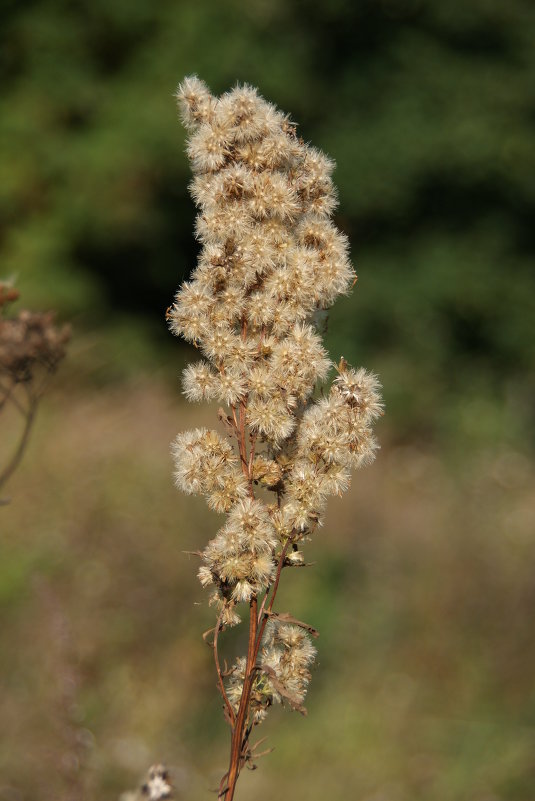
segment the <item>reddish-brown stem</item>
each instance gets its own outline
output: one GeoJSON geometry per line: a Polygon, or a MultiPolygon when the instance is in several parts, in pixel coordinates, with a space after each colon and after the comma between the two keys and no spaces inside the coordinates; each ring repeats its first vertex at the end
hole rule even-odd
{"type": "Polygon", "coordinates": [[[239,428],[236,413],[236,409],[234,405],[233,405],[229,408],[231,408],[233,419],[234,425],[237,433],[239,428]]]}
{"type": "Polygon", "coordinates": [[[21,460],[28,442],[31,429],[34,421],[37,408],[37,399],[34,399],[26,413],[26,417],[24,427],[17,447],[11,459],[0,474],[0,488],[4,485],[14,472],[21,460]]]}
{"type": "Polygon", "coordinates": [[[248,467],[249,477],[252,480],[253,463],[255,455],[256,443],[257,437],[257,433],[253,433],[251,436],[251,444],[248,467]]]}
{"type": "Polygon", "coordinates": [[[259,625],[263,616],[267,600],[272,589],[273,589],[268,609],[268,611],[271,611],[277,590],[284,561],[289,543],[289,540],[285,545],[280,555],[274,584],[268,587],[264,596],[258,616],[259,625]]]}
{"type": "Polygon", "coordinates": [[[284,546],[280,555],[275,580],[273,586],[269,603],[266,612],[265,605],[269,592],[265,595],[259,612],[256,597],[251,600],[250,605],[249,638],[244,683],[238,711],[235,720],[232,739],[229,769],[221,781],[218,798],[227,801],[232,801],[243,760],[245,748],[250,731],[244,734],[249,716],[250,697],[257,667],[256,662],[267,620],[272,609],[278,589],[281,574],[290,541],[289,539],[284,546]]]}
{"type": "Polygon", "coordinates": [[[218,618],[215,629],[213,646],[214,652],[214,657],[218,679],[219,688],[223,698],[231,726],[233,726],[235,721],[235,714],[229,700],[225,689],[219,661],[218,648],[218,637],[221,627],[222,611],[218,618]]]}
{"type": "MultiPolygon", "coordinates": [[[[245,750],[252,726],[247,726],[249,718],[250,698],[252,690],[261,635],[258,638],[258,629],[261,618],[258,614],[258,601],[255,595],[250,602],[249,634],[247,655],[243,687],[237,714],[232,713],[231,719],[233,727],[229,767],[219,786],[218,799],[233,800],[237,781],[245,758],[245,750]]],[[[249,458],[247,453],[246,436],[246,420],[247,396],[240,400],[237,415],[236,408],[232,406],[232,411],[235,427],[242,470],[249,483],[249,495],[254,498],[252,473],[257,434],[252,434],[249,458]]],[[[284,548],[280,559],[269,608],[271,610],[287,548],[288,542],[284,548]]],[[[220,683],[224,697],[228,701],[224,688],[219,666],[216,661],[220,683]]],[[[242,320],[242,338],[246,339],[247,327],[246,320],[242,320]]],[[[214,642],[216,647],[220,620],[218,620],[214,642]]],[[[262,632],[266,622],[262,620],[261,626],[262,632]]],[[[262,606],[263,611],[267,595],[265,595],[262,606]]]]}
{"type": "Polygon", "coordinates": [[[238,439],[240,459],[243,473],[249,482],[249,490],[251,497],[254,497],[252,489],[252,485],[248,463],[245,428],[246,422],[246,401],[241,399],[238,412],[238,439]]]}
{"type": "Polygon", "coordinates": [[[227,801],[233,800],[236,784],[242,764],[244,737],[244,732],[248,718],[250,695],[252,688],[255,670],[257,626],[257,598],[253,597],[250,602],[249,639],[244,681],[242,693],[233,731],[229,768],[227,775],[226,788],[220,789],[219,798],[223,798],[227,801]]]}
{"type": "Polygon", "coordinates": [[[286,555],[289,546],[291,541],[292,540],[288,539],[283,548],[279,560],[275,581],[273,586],[273,590],[272,594],[271,599],[268,606],[268,611],[272,610],[276,594],[279,586],[280,578],[286,555]]]}
{"type": "Polygon", "coordinates": [[[259,625],[263,617],[266,603],[269,594],[272,587],[268,587],[264,595],[258,614],[258,623],[259,625]]]}
{"type": "Polygon", "coordinates": [[[265,605],[269,590],[266,593],[263,600],[260,613],[258,616],[258,627],[257,641],[255,645],[255,664],[257,658],[265,628],[269,614],[266,614],[272,611],[280,580],[280,578],[290,540],[288,540],[283,547],[278,563],[276,577],[273,586],[271,597],[266,612],[265,605]]]}

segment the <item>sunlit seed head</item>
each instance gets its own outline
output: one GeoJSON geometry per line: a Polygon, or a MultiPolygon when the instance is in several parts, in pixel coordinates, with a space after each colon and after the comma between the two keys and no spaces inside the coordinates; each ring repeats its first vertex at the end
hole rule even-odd
{"type": "Polygon", "coordinates": [[[265,587],[273,581],[276,571],[276,566],[273,558],[271,554],[265,553],[256,556],[254,561],[253,561],[251,574],[255,581],[257,583],[265,587]]]}
{"type": "Polygon", "coordinates": [[[244,476],[242,471],[231,465],[227,465],[225,469],[221,469],[207,494],[207,502],[210,508],[217,512],[229,512],[232,507],[241,500],[247,497],[249,488],[248,483],[244,476]]]}
{"type": "Polygon", "coordinates": [[[304,566],[305,562],[304,556],[302,552],[298,550],[292,550],[286,557],[286,563],[293,566],[304,566]]]}
{"type": "Polygon", "coordinates": [[[216,397],[217,391],[217,376],[212,370],[209,365],[203,362],[198,363],[187,366],[183,372],[182,377],[183,393],[189,401],[208,401],[216,397]]]}
{"type": "Polygon", "coordinates": [[[275,460],[266,458],[262,456],[258,456],[253,460],[252,471],[253,479],[258,481],[265,486],[274,486],[279,483],[283,475],[281,467],[275,460]]]}
{"type": "Polygon", "coordinates": [[[243,580],[239,580],[235,585],[232,591],[232,599],[238,603],[250,601],[254,591],[254,589],[250,582],[243,580]]]}
{"type": "Polygon", "coordinates": [[[383,414],[383,405],[380,393],[381,384],[377,376],[367,371],[363,368],[356,370],[344,367],[334,381],[334,384],[338,389],[343,399],[350,405],[358,409],[363,419],[367,422],[373,420],[383,414]]]}
{"type": "Polygon", "coordinates": [[[207,587],[208,586],[213,585],[213,576],[211,571],[209,567],[205,565],[201,565],[198,571],[198,576],[199,580],[203,587],[207,587]]]}
{"type": "Polygon", "coordinates": [[[188,130],[194,130],[200,125],[208,122],[212,118],[215,105],[215,100],[211,95],[206,84],[195,76],[190,76],[183,81],[179,86],[176,93],[176,97],[180,110],[182,122],[188,130]]]}
{"type": "Polygon", "coordinates": [[[259,139],[266,131],[266,122],[265,101],[260,98],[256,89],[247,85],[239,86],[223,95],[220,99],[217,106],[217,118],[225,128],[228,129],[233,141],[239,144],[259,139]]]}
{"type": "Polygon", "coordinates": [[[277,392],[277,383],[269,364],[268,363],[256,366],[251,369],[248,375],[248,388],[250,392],[254,393],[260,398],[267,399],[277,392]]]}
{"type": "Polygon", "coordinates": [[[228,140],[227,132],[220,128],[211,124],[203,123],[195,132],[190,139],[187,148],[187,153],[191,161],[193,170],[199,172],[209,172],[214,171],[220,168],[225,164],[229,151],[230,144],[228,140]]]}
{"type": "Polygon", "coordinates": [[[248,423],[253,431],[260,433],[277,445],[290,436],[296,424],[294,417],[290,414],[284,401],[275,398],[267,400],[259,398],[253,398],[250,402],[248,407],[247,414],[248,423]]]}
{"type": "Polygon", "coordinates": [[[223,371],[216,377],[214,395],[217,399],[228,405],[234,405],[243,397],[246,391],[247,385],[245,378],[230,370],[228,371],[223,371]]]}
{"type": "MultiPolygon", "coordinates": [[[[198,78],[187,78],[176,92],[182,117],[190,133],[188,151],[194,176],[189,189],[199,210],[194,230],[201,244],[198,265],[179,292],[167,315],[171,330],[197,346],[205,360],[184,370],[183,393],[192,401],[217,399],[225,407],[218,412],[224,436],[204,428],[178,435],[172,447],[177,487],[186,492],[204,494],[210,508],[228,517],[202,553],[199,581],[213,590],[210,599],[224,627],[238,624],[237,604],[250,603],[274,583],[282,546],[286,545],[284,566],[306,564],[301,547],[321,525],[328,496],[340,495],[350,487],[351,469],[372,462],[377,446],[370,425],[383,412],[378,379],[364,370],[353,370],[342,360],[332,386],[313,391],[327,380],[331,364],[321,340],[327,310],[340,295],[349,292],[356,281],[345,237],[330,219],[337,200],[331,176],[335,162],[299,138],[295,124],[248,86],[236,86],[217,100],[198,78]]],[[[261,722],[274,702],[298,708],[306,694],[315,649],[302,627],[270,618],[262,643],[258,670],[252,680],[249,721],[261,722]]],[[[225,683],[231,707],[237,712],[244,686],[246,659],[237,659],[225,683]]]]}

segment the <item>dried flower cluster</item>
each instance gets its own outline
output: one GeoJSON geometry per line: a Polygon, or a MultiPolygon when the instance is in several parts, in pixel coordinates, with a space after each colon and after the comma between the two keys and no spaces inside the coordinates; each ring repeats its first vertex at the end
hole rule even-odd
{"type": "Polygon", "coordinates": [[[13,456],[0,472],[0,487],[7,481],[20,461],[25,447],[38,404],[46,388],[48,379],[65,355],[66,345],[70,337],[70,329],[67,325],[59,328],[54,325],[54,314],[22,310],[16,316],[8,317],[6,311],[9,305],[18,299],[19,293],[7,284],[0,282],[0,412],[10,403],[20,413],[24,420],[21,438],[13,456]]]}
{"type": "Polygon", "coordinates": [[[121,794],[119,801],[163,801],[174,797],[172,784],[169,772],[163,764],[156,764],[151,766],[147,772],[145,780],[138,790],[121,794]]]}
{"type": "Polygon", "coordinates": [[[15,318],[0,318],[0,375],[15,384],[35,380],[37,370],[42,369],[47,372],[53,372],[65,355],[65,347],[70,337],[70,331],[68,327],[57,328],[54,324],[55,313],[31,312],[23,309],[15,318]]]}
{"type": "Polygon", "coordinates": [[[272,610],[282,569],[305,564],[299,546],[320,526],[328,495],[341,495],[349,486],[351,468],[371,463],[377,446],[370,428],[382,409],[377,378],[363,369],[352,370],[342,358],[329,391],[317,400],[313,395],[318,382],[324,382],[332,366],[314,322],[341,294],[349,292],[356,279],[348,256],[348,241],[330,219],[337,200],[331,177],[334,162],[296,136],[296,125],[248,86],[239,86],[216,99],[203,82],[192,76],[180,85],[177,95],[183,121],[190,134],[187,150],[194,174],[190,190],[199,210],[195,232],[202,245],[198,266],[179,290],[167,316],[172,331],[195,345],[205,358],[184,370],[183,389],[189,401],[216,400],[229,408],[219,412],[225,435],[206,428],[179,434],[173,444],[176,484],[183,492],[204,494],[210,507],[227,515],[224,525],[203,551],[199,577],[203,585],[212,589],[211,600],[218,614],[213,643],[220,688],[232,730],[231,765],[220,786],[220,797],[231,801],[240,768],[254,756],[247,740],[254,724],[261,722],[272,703],[284,702],[301,711],[315,651],[307,634],[316,632],[288,615],[276,615],[272,610]],[[237,660],[225,684],[217,653],[219,632],[240,622],[240,604],[249,604],[249,646],[247,656],[237,660]]]}
{"type": "Polygon", "coordinates": [[[143,785],[141,789],[141,794],[150,801],[160,801],[171,798],[172,794],[172,789],[168,772],[164,765],[159,764],[153,766],[149,769],[147,781],[143,785]]]}

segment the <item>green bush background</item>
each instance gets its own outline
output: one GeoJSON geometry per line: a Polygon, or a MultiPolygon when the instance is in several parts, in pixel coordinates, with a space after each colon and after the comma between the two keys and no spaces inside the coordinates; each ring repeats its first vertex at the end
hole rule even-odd
{"type": "Polygon", "coordinates": [[[0,139],[3,153],[0,192],[2,274],[15,276],[28,304],[57,308],[81,330],[98,327],[135,332],[148,330],[164,341],[163,313],[180,281],[196,263],[192,232],[193,206],[187,194],[189,173],[172,94],[183,75],[198,72],[217,94],[238,81],[251,83],[298,121],[302,135],[336,159],[340,202],[338,223],[349,234],[359,279],[357,291],[333,311],[329,341],[333,353],[372,367],[383,376],[388,411],[398,436],[435,435],[478,443],[503,437],[533,444],[534,337],[535,80],[535,6],[525,0],[373,0],[287,3],[280,0],[181,2],[122,0],[75,3],[46,0],[4,4],[0,139]]]}
{"type": "MultiPolygon", "coordinates": [[[[195,264],[194,208],[186,190],[190,175],[172,94],[182,76],[196,72],[217,94],[239,81],[250,82],[298,122],[301,135],[337,160],[338,224],[349,236],[359,280],[352,295],[339,301],[331,313],[327,338],[331,353],[378,372],[384,384],[387,413],[378,430],[382,448],[375,466],[357,476],[350,494],[330,508],[326,526],[307,553],[316,566],[282,583],[280,604],[321,630],[319,664],[310,687],[308,720],[276,710],[265,728],[275,751],[242,779],[237,798],[347,801],[531,801],[535,784],[535,646],[533,637],[535,308],[535,5],[527,0],[331,0],[327,2],[122,0],[6,2],[0,8],[0,278],[13,277],[22,293],[22,306],[54,310],[74,327],[69,355],[45,401],[23,464],[6,489],[12,503],[0,509],[0,673],[6,689],[0,698],[0,798],[10,801],[110,800],[137,783],[148,765],[163,758],[173,766],[178,799],[201,801],[220,780],[228,749],[210,657],[199,635],[213,623],[195,575],[196,563],[182,551],[201,548],[219,524],[197,499],[181,497],[172,487],[168,444],[179,428],[216,424],[214,411],[183,404],[176,374],[194,353],[167,333],[163,314],[181,280],[195,264]]],[[[17,418],[2,414],[0,460],[16,441],[17,418]]]]}

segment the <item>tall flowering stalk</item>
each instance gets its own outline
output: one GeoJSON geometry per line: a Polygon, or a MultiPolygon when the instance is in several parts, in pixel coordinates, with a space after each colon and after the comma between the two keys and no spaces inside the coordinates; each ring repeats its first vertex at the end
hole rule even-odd
{"type": "Polygon", "coordinates": [[[189,77],[179,86],[177,97],[183,121],[190,134],[187,150],[194,175],[190,190],[199,210],[195,230],[202,247],[197,268],[179,290],[167,316],[172,331],[196,346],[205,358],[183,371],[183,389],[189,401],[217,400],[227,407],[218,411],[223,433],[202,428],[179,434],[172,445],[176,484],[183,492],[204,494],[211,509],[226,515],[226,521],[201,554],[200,582],[210,590],[217,617],[211,638],[219,687],[231,733],[230,766],[221,781],[218,798],[232,801],[239,772],[257,756],[249,741],[253,728],[262,722],[275,702],[302,711],[315,650],[310,638],[318,632],[289,614],[273,611],[283,569],[304,566],[301,544],[310,538],[321,524],[328,495],[341,495],[350,485],[351,469],[371,463],[377,446],[370,427],[382,411],[378,378],[362,369],[354,370],[342,358],[331,386],[317,399],[313,395],[317,382],[324,382],[332,366],[315,324],[323,311],[351,289],[356,279],[348,256],[348,241],[330,221],[336,202],[331,159],[298,138],[295,124],[249,86],[239,86],[216,99],[197,77],[189,77]],[[219,637],[226,628],[239,624],[248,606],[248,652],[224,670],[219,657],[219,637]]]}

